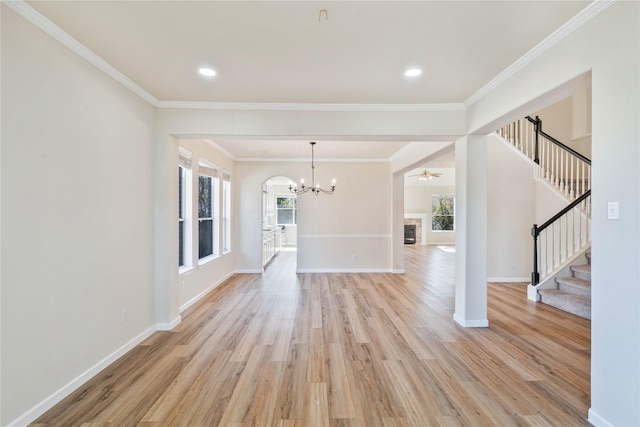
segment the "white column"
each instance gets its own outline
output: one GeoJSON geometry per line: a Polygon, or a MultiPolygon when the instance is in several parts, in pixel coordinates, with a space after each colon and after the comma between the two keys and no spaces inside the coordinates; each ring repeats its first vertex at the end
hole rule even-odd
{"type": "Polygon", "coordinates": [[[454,321],[465,327],[488,327],[487,308],[487,146],[487,135],[469,135],[455,142],[456,172],[456,205],[455,209],[456,255],[455,308],[454,321]]]}
{"type": "Polygon", "coordinates": [[[404,174],[400,173],[394,173],[392,179],[393,180],[392,187],[392,253],[393,273],[403,273],[404,271],[404,174]]]}

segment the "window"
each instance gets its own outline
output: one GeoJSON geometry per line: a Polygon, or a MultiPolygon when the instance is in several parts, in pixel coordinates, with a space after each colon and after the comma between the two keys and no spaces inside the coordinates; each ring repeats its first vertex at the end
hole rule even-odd
{"type": "Polygon", "coordinates": [[[219,201],[219,184],[217,174],[217,170],[206,166],[200,165],[200,172],[198,182],[198,224],[199,260],[211,256],[217,256],[219,253],[219,227],[218,223],[219,201]]]}
{"type": "Polygon", "coordinates": [[[231,249],[231,178],[229,173],[225,172],[223,174],[223,195],[222,199],[223,207],[223,253],[229,252],[231,249]]]}
{"type": "Polygon", "coordinates": [[[432,231],[454,231],[454,217],[455,197],[452,195],[432,195],[432,231]]]}
{"type": "Polygon", "coordinates": [[[179,267],[184,266],[184,249],[185,221],[184,215],[185,211],[185,187],[186,175],[185,170],[182,166],[178,166],[178,171],[179,200],[178,215],[178,221],[179,229],[178,233],[179,247],[179,267]]]}
{"type": "Polygon", "coordinates": [[[295,196],[278,196],[276,200],[277,222],[278,225],[291,225],[297,223],[297,217],[296,206],[297,200],[295,196]]]}
{"type": "Polygon", "coordinates": [[[192,153],[183,150],[181,146],[178,169],[178,254],[179,268],[187,267],[191,265],[191,244],[192,240],[191,223],[191,163],[190,158],[192,153]]]}

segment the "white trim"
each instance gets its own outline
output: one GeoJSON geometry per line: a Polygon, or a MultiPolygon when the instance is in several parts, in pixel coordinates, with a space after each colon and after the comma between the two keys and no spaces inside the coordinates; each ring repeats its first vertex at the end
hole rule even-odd
{"type": "Polygon", "coordinates": [[[528,277],[490,277],[486,279],[489,282],[501,283],[512,282],[525,282],[530,283],[532,278],[528,277]]]}
{"type": "Polygon", "coordinates": [[[599,415],[591,408],[589,408],[588,413],[588,419],[587,421],[593,425],[595,427],[614,427],[614,424],[611,423],[599,415]]]}
{"type": "Polygon", "coordinates": [[[192,266],[181,266],[183,267],[179,267],[179,277],[183,277],[188,275],[192,273],[192,272],[196,270],[196,267],[192,266]]]}
{"type": "Polygon", "coordinates": [[[464,327],[488,327],[489,323],[487,319],[468,320],[464,319],[457,315],[457,313],[454,313],[454,318],[455,322],[464,327]]]}
{"type": "MultiPolygon", "coordinates": [[[[199,269],[209,264],[217,259],[221,257],[221,256],[214,253],[198,260],[197,268],[199,269]]],[[[212,218],[200,218],[206,220],[211,220],[215,222],[212,218]]]]}
{"type": "MultiPolygon", "coordinates": [[[[314,162],[319,163],[327,162],[336,163],[390,163],[391,159],[381,158],[334,158],[328,159],[316,158],[314,162]]],[[[267,157],[259,158],[245,158],[239,157],[234,159],[235,161],[250,162],[308,162],[310,158],[271,158],[267,157]]]]}
{"type": "Polygon", "coordinates": [[[179,151],[179,155],[186,158],[187,159],[191,160],[193,153],[189,150],[181,145],[178,146],[179,151]]]}
{"type": "Polygon", "coordinates": [[[179,316],[169,323],[157,323],[156,326],[156,330],[159,331],[169,331],[176,327],[177,325],[181,323],[182,318],[179,314],[179,316]]]}
{"type": "Polygon", "coordinates": [[[236,269],[235,271],[234,269],[234,274],[262,274],[264,270],[260,269],[236,269]]]}
{"type": "Polygon", "coordinates": [[[295,273],[390,273],[393,271],[390,269],[356,269],[338,268],[333,269],[297,269],[295,273]]]}
{"type": "Polygon", "coordinates": [[[316,235],[310,234],[302,235],[298,234],[298,239],[302,238],[306,238],[310,239],[315,238],[390,238],[393,237],[389,234],[328,234],[316,235]]]}
{"type": "Polygon", "coordinates": [[[464,104],[460,103],[426,104],[331,104],[309,103],[253,103],[207,102],[169,101],[158,101],[156,107],[166,109],[196,109],[219,110],[266,110],[289,111],[398,111],[402,112],[423,111],[460,111],[464,110],[464,104]]]}
{"type": "Polygon", "coordinates": [[[613,4],[617,0],[595,0],[584,9],[551,34],[543,40],[512,64],[463,102],[464,107],[468,108],[480,99],[502,84],[511,77],[575,31],[583,26],[600,13],[613,4]]]}
{"type": "Polygon", "coordinates": [[[156,326],[152,326],[94,365],[33,407],[9,424],[6,427],[19,427],[26,426],[57,404],[111,364],[131,350],[150,336],[157,330],[156,326]]]}
{"type": "Polygon", "coordinates": [[[392,272],[394,274],[405,274],[405,270],[403,269],[393,269],[392,272]]]}
{"type": "Polygon", "coordinates": [[[214,283],[185,303],[179,308],[180,313],[181,313],[199,301],[211,291],[234,275],[234,272],[229,273],[221,279],[214,283]]]}
{"type": "Polygon", "coordinates": [[[114,67],[51,21],[38,12],[22,0],[2,0],[2,3],[17,13],[25,19],[74,52],[127,88],[133,92],[145,101],[157,108],[159,100],[135,83],[114,67]]]}

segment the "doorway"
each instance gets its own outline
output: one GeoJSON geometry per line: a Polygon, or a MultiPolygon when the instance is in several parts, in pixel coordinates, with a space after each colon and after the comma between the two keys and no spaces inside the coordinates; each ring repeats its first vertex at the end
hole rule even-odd
{"type": "Polygon", "coordinates": [[[284,176],[275,176],[270,178],[263,183],[262,194],[262,267],[264,271],[281,252],[297,252],[297,195],[288,190],[292,180],[284,176]]]}

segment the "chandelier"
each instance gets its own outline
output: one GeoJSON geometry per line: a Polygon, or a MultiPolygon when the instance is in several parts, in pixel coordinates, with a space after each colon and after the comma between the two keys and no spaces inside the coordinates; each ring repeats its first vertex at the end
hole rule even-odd
{"type": "Polygon", "coordinates": [[[298,194],[303,194],[310,191],[317,196],[321,192],[330,195],[334,193],[336,181],[333,179],[330,191],[328,190],[322,189],[319,184],[315,185],[315,176],[314,153],[314,146],[317,142],[310,142],[312,155],[311,158],[312,180],[311,186],[306,186],[303,179],[301,179],[300,188],[298,188],[295,184],[291,183],[288,189],[293,193],[298,194]]]}

